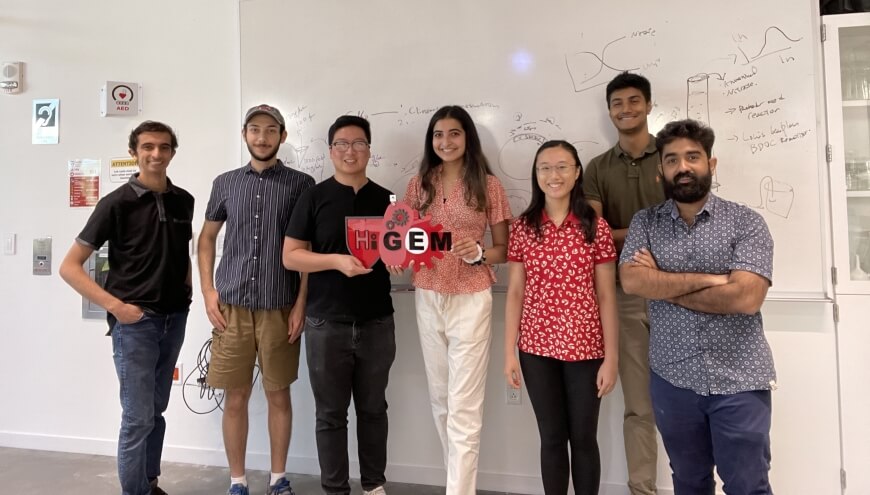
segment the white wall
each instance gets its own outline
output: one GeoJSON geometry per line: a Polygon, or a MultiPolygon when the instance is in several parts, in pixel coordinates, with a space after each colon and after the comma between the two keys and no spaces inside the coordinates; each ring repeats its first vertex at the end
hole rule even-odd
{"type": "MultiPolygon", "coordinates": [[[[66,161],[73,158],[101,158],[104,162],[126,153],[127,132],[143,118],[163,120],[176,127],[181,144],[169,175],[198,198],[196,217],[201,220],[213,176],[240,163],[240,123],[237,1],[230,0],[91,1],[87,2],[0,0],[0,59],[25,61],[25,93],[15,96],[0,95],[0,191],[0,232],[18,233],[18,254],[0,257],[0,332],[4,350],[0,365],[0,445],[113,455],[120,410],[109,339],[103,336],[106,324],[79,319],[81,299],[57,277],[30,276],[31,240],[37,236],[53,236],[55,268],[89,215],[91,209],[69,209],[66,161]],[[144,86],[145,112],[138,118],[100,118],[97,91],[106,80],[137,81],[144,86]],[[61,98],[61,144],[30,145],[30,101],[35,98],[61,98]]],[[[780,389],[774,393],[773,482],[779,494],[832,494],[838,491],[839,452],[836,393],[836,359],[831,307],[829,303],[768,302],[763,310],[780,377],[780,389]]],[[[396,294],[398,352],[389,390],[391,427],[388,476],[393,480],[435,484],[443,483],[440,453],[430,415],[410,294],[396,294]]],[[[481,457],[480,488],[540,494],[536,425],[526,397],[521,407],[505,405],[501,366],[503,295],[495,296],[494,334],[481,457]]],[[[166,460],[225,466],[218,413],[202,416],[187,411],[176,386],[167,416],[166,460]]],[[[600,424],[603,494],[626,494],[621,432],[621,399],[617,392],[605,399],[600,424]]],[[[317,473],[313,404],[305,370],[293,390],[295,418],[289,468],[293,472],[317,473]]],[[[258,396],[252,403],[249,468],[268,468],[265,404],[258,396]]],[[[197,352],[209,334],[209,326],[196,296],[181,359],[186,373],[192,369],[197,352]]],[[[660,486],[671,487],[665,455],[660,461],[660,486]]]]}
{"type": "MultiPolygon", "coordinates": [[[[105,323],[80,320],[81,299],[57,277],[30,276],[31,242],[35,236],[52,236],[55,269],[92,210],[68,208],[67,160],[75,158],[101,158],[106,169],[110,158],[127,155],[127,138],[131,129],[145,118],[165,121],[176,129],[181,145],[169,171],[171,179],[195,195],[197,223],[201,220],[213,175],[239,165],[240,146],[237,6],[234,0],[149,1],[145,2],[99,0],[85,2],[0,0],[0,60],[24,61],[24,93],[0,96],[0,160],[2,171],[0,202],[0,231],[18,233],[18,253],[14,256],[0,256],[0,310],[5,317],[0,329],[6,354],[0,364],[2,407],[0,413],[0,444],[111,454],[119,420],[117,385],[105,323]],[[99,89],[107,80],[136,81],[144,87],[144,111],[139,117],[100,117],[99,89]],[[60,98],[60,145],[31,145],[30,126],[31,99],[60,98]]],[[[210,450],[220,450],[219,416],[198,417],[184,412],[178,393],[170,405],[170,445],[210,450]]],[[[197,300],[183,357],[191,362],[209,331],[197,300]]],[[[220,456],[200,456],[199,462],[220,462],[220,456]]]]}

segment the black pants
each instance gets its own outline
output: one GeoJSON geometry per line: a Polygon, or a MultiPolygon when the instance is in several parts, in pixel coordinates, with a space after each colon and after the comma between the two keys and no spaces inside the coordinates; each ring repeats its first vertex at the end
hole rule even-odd
{"type": "Polygon", "coordinates": [[[600,461],[597,436],[600,400],[597,396],[596,377],[603,359],[569,362],[520,352],[519,357],[523,375],[537,421],[541,442],[540,462],[545,495],[567,495],[569,480],[569,471],[572,476],[575,494],[582,495],[598,494],[600,479],[600,461]],[[569,467],[569,444],[570,448],[570,472],[569,467]]]}
{"type": "Polygon", "coordinates": [[[391,366],[395,356],[394,320],[391,316],[360,322],[341,322],[307,318],[304,333],[309,374],[316,407],[316,441],[321,472],[321,485],[326,494],[350,495],[349,475],[347,413],[352,396],[356,412],[358,453],[362,486],[366,491],[384,485],[387,454],[388,421],[385,394],[391,366]]]}

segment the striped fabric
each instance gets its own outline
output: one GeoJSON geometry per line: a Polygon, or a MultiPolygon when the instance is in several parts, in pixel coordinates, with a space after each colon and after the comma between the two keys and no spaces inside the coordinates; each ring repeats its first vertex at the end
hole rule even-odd
{"type": "Polygon", "coordinates": [[[295,204],[302,192],[314,185],[313,177],[289,168],[280,162],[259,174],[249,165],[221,174],[214,181],[206,213],[206,220],[226,223],[222,256],[215,275],[215,285],[222,302],[251,309],[279,309],[293,304],[299,288],[299,274],[283,268],[282,249],[285,231],[295,204]]]}

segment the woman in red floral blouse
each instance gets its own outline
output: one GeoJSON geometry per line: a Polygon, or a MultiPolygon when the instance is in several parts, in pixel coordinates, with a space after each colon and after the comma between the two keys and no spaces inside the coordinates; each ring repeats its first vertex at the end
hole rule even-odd
{"type": "Polygon", "coordinates": [[[491,335],[492,284],[496,279],[491,265],[504,263],[507,248],[508,224],[512,217],[506,193],[499,180],[492,172],[483,153],[478,133],[469,113],[459,106],[445,106],[434,113],[428,126],[419,173],[408,184],[404,201],[452,234],[452,250],[432,265],[413,274],[417,321],[428,384],[431,406],[447,469],[446,495],[474,495],[476,491],[480,436],[491,335]],[[491,245],[484,242],[487,228],[491,233],[491,245]]]}
{"type": "Polygon", "coordinates": [[[567,493],[570,473],[576,494],[598,494],[600,478],[600,461],[597,440],[597,428],[601,397],[613,390],[616,381],[618,353],[618,322],[615,293],[616,252],[608,225],[587,203],[582,192],[582,168],[576,149],[566,141],[548,141],[538,149],[532,169],[532,199],[530,205],[511,226],[508,246],[509,278],[505,322],[505,375],[510,387],[519,388],[523,376],[537,420],[541,441],[541,465],[543,485],[547,495],[563,495],[567,493]]]}

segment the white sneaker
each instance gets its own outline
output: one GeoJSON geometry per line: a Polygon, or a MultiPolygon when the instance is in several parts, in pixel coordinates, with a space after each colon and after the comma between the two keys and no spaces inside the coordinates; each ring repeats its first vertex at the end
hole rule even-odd
{"type": "Polygon", "coordinates": [[[366,495],[386,495],[386,490],[381,486],[369,491],[363,490],[363,494],[366,495]]]}

